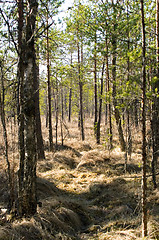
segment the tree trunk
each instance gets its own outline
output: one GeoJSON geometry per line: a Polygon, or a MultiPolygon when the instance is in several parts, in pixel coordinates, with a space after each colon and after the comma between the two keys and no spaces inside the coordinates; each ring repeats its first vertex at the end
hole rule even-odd
{"type": "Polygon", "coordinates": [[[68,113],[69,117],[68,115],[68,121],[71,122],[71,117],[72,103],[72,88],[70,85],[69,94],[69,115],[68,113]]]}
{"type": "Polygon", "coordinates": [[[145,29],[144,10],[144,5],[143,0],[140,0],[141,5],[142,23],[142,48],[143,52],[142,57],[143,58],[142,63],[142,71],[143,83],[142,87],[143,91],[143,96],[142,103],[143,101],[142,114],[142,161],[143,165],[142,184],[142,215],[143,233],[143,237],[146,237],[148,233],[147,230],[147,188],[147,184],[146,171],[147,173],[146,166],[146,157],[147,159],[146,152],[146,48],[145,33],[145,29]]]}
{"type": "Polygon", "coordinates": [[[20,159],[18,175],[18,214],[21,215],[23,214],[23,202],[22,204],[23,198],[23,191],[22,193],[24,186],[24,165],[25,157],[24,136],[24,87],[24,73],[25,67],[24,63],[25,53],[25,41],[23,38],[24,25],[23,20],[24,22],[23,5],[23,0],[18,0],[18,60],[17,77],[18,81],[17,98],[17,106],[18,126],[18,137],[19,151],[20,159]]]}
{"type": "Polygon", "coordinates": [[[126,144],[124,138],[123,131],[121,123],[121,119],[119,111],[117,107],[116,92],[116,41],[115,36],[113,33],[112,42],[113,51],[112,62],[112,72],[113,86],[113,90],[112,94],[113,100],[114,109],[115,117],[116,122],[119,135],[119,139],[122,152],[123,151],[127,150],[126,149],[126,144]]]}
{"type": "MultiPolygon", "coordinates": [[[[126,135],[127,135],[126,140],[127,142],[126,147],[125,164],[125,171],[127,171],[127,164],[128,156],[129,154],[131,160],[132,144],[131,132],[130,123],[130,109],[129,109],[130,107],[128,102],[126,112],[127,118],[126,135]]],[[[129,54],[130,50],[130,40],[129,33],[130,35],[129,24],[129,1],[127,0],[127,26],[128,24],[127,31],[127,40],[128,46],[127,44],[128,49],[127,49],[129,54]]],[[[130,75],[130,59],[128,53],[127,56],[127,81],[129,85],[130,75]]]]}
{"type": "MultiPolygon", "coordinates": [[[[106,101],[105,106],[105,126],[107,126],[108,122],[108,115],[109,117],[108,112],[108,104],[107,100],[108,86],[108,79],[106,75],[105,88],[105,93],[106,91],[105,103],[106,101]]],[[[106,71],[107,71],[107,70],[106,69],[106,71]]]]}
{"type": "Polygon", "coordinates": [[[1,87],[0,90],[0,113],[1,119],[3,130],[3,135],[5,146],[5,158],[7,165],[8,184],[9,196],[9,200],[8,204],[9,212],[12,209],[14,201],[15,201],[14,190],[14,180],[11,174],[11,169],[10,162],[8,156],[8,140],[6,124],[5,116],[4,103],[4,89],[3,78],[2,65],[1,68],[1,74],[2,92],[2,98],[1,95],[1,87]]]}
{"type": "MultiPolygon", "coordinates": [[[[153,149],[152,156],[152,176],[154,188],[157,188],[156,176],[156,172],[157,162],[159,155],[159,99],[157,96],[154,96],[152,108],[152,119],[151,123],[152,133],[152,151],[153,149]]],[[[156,72],[157,80],[153,85],[153,91],[155,95],[156,95],[155,92],[157,88],[157,94],[159,94],[159,0],[156,0],[156,72]]]]}
{"type": "Polygon", "coordinates": [[[108,133],[109,141],[109,149],[110,151],[113,147],[113,139],[112,124],[112,112],[111,105],[110,90],[110,83],[109,70],[109,66],[108,51],[108,41],[106,36],[106,69],[107,85],[107,91],[109,95],[108,99],[109,101],[108,105],[108,109],[109,113],[108,113],[109,129],[108,133]]]}
{"type": "Polygon", "coordinates": [[[135,99],[134,104],[134,116],[135,122],[135,126],[137,129],[139,125],[138,112],[138,99],[135,99]]]}
{"type": "MultiPolygon", "coordinates": [[[[64,107],[63,94],[63,86],[61,86],[61,114],[62,122],[64,119],[64,107]]],[[[62,79],[61,78],[61,80],[62,80],[62,79]]]]}
{"type": "Polygon", "coordinates": [[[34,42],[34,36],[36,17],[38,4],[36,0],[28,0],[28,4],[27,8],[29,12],[27,16],[25,30],[26,28],[25,51],[25,68],[24,73],[25,71],[24,84],[24,103],[23,107],[24,119],[24,143],[23,148],[25,148],[25,155],[23,165],[19,167],[24,167],[19,172],[19,193],[18,191],[19,202],[18,209],[20,216],[28,215],[32,215],[36,213],[37,207],[36,182],[36,165],[37,161],[36,146],[36,129],[35,125],[36,121],[35,110],[35,84],[37,76],[36,61],[35,49],[34,42]]]}
{"type": "Polygon", "coordinates": [[[67,89],[68,88],[64,87],[64,105],[65,115],[68,116],[67,102],[67,89]]]}
{"type": "Polygon", "coordinates": [[[97,144],[100,144],[100,130],[101,120],[102,108],[102,104],[103,90],[103,81],[104,73],[105,61],[105,57],[104,60],[102,68],[101,84],[100,98],[99,107],[99,113],[97,125],[97,131],[96,136],[97,144]]]}
{"type": "Polygon", "coordinates": [[[97,98],[97,48],[96,50],[97,46],[97,36],[95,32],[95,41],[94,45],[95,43],[94,50],[94,105],[95,103],[94,108],[94,131],[95,137],[97,133],[97,127],[98,113],[97,98]]]}
{"type": "MultiPolygon", "coordinates": [[[[40,115],[39,100],[39,65],[37,62],[37,77],[35,79],[35,101],[36,109],[35,107],[36,114],[35,112],[36,118],[36,133],[37,145],[37,149],[38,159],[45,159],[44,145],[43,140],[42,132],[41,127],[41,119],[40,115]]],[[[37,53],[39,56],[39,52],[37,49],[37,53]]]]}
{"type": "Polygon", "coordinates": [[[56,139],[56,147],[57,149],[58,141],[58,113],[59,115],[58,110],[59,106],[57,105],[59,104],[58,101],[59,96],[58,95],[58,85],[57,76],[56,79],[56,88],[55,103],[55,107],[56,121],[55,127],[56,131],[55,129],[56,139]]]}
{"type": "Polygon", "coordinates": [[[60,122],[61,126],[61,145],[63,146],[64,145],[64,141],[63,130],[63,122],[62,117],[60,122]]]}
{"type": "MultiPolygon", "coordinates": [[[[68,121],[71,122],[71,112],[72,108],[71,110],[72,106],[72,72],[71,70],[71,75],[70,76],[71,82],[69,90],[69,110],[68,117],[68,121]]],[[[72,52],[71,55],[71,67],[73,63],[72,62],[72,52]]]]}
{"type": "MultiPolygon", "coordinates": [[[[53,151],[53,142],[52,127],[52,118],[51,103],[51,91],[50,76],[50,61],[49,46],[49,38],[48,27],[47,29],[47,76],[48,92],[48,115],[49,131],[49,145],[50,151],[53,151]]],[[[48,18],[47,20],[47,27],[48,25],[48,18]]]]}
{"type": "Polygon", "coordinates": [[[128,139],[128,147],[127,148],[128,154],[130,158],[131,161],[132,147],[132,137],[130,123],[130,111],[128,108],[127,113],[127,125],[128,139]]]}
{"type": "Polygon", "coordinates": [[[82,140],[83,142],[85,138],[84,133],[83,115],[83,83],[81,78],[82,78],[81,66],[81,62],[82,64],[83,62],[82,58],[83,54],[81,50],[81,61],[80,58],[80,51],[79,42],[78,44],[78,72],[79,84],[80,100],[80,127],[82,140]]]}

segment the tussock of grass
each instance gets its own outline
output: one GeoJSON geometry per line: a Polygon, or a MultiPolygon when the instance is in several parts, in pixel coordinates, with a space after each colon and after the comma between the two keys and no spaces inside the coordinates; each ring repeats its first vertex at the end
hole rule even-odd
{"type": "MultiPolygon", "coordinates": [[[[121,152],[119,146],[118,138],[114,137],[114,148],[111,152],[106,149],[106,145],[104,141],[104,125],[103,127],[101,145],[96,145],[93,130],[93,122],[85,121],[86,137],[86,141],[82,142],[80,136],[76,120],[68,124],[69,134],[64,142],[64,146],[60,146],[60,138],[57,146],[54,152],[48,152],[48,132],[43,121],[43,133],[46,150],[46,159],[38,161],[37,171],[37,193],[39,203],[37,213],[32,218],[22,219],[9,219],[12,221],[7,221],[6,214],[0,213],[0,240],[63,240],[79,240],[83,239],[90,240],[105,240],[109,239],[130,240],[137,240],[141,239],[141,178],[134,178],[141,175],[141,140],[136,132],[133,140],[133,152],[131,158],[127,165],[127,174],[124,169],[125,159],[125,153],[121,152]]],[[[150,219],[149,224],[149,239],[159,239],[158,223],[159,219],[159,194],[158,189],[152,192],[152,183],[149,182],[148,202],[150,219]]],[[[0,138],[0,166],[2,170],[0,173],[0,209],[7,208],[6,204],[8,195],[7,188],[6,174],[3,169],[7,167],[2,153],[4,152],[2,140],[0,138]]],[[[10,142],[10,157],[14,171],[17,172],[18,160],[17,148],[14,149],[14,155],[11,151],[17,140],[14,136],[14,139],[9,138],[10,142]]]]}

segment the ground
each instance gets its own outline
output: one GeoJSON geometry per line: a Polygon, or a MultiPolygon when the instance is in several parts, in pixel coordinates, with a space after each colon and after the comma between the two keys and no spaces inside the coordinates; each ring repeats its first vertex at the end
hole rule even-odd
{"type": "MultiPolygon", "coordinates": [[[[60,129],[59,134],[58,144],[52,153],[48,151],[48,133],[43,120],[43,133],[46,150],[46,160],[38,160],[37,169],[37,185],[38,205],[37,214],[29,218],[18,219],[11,214],[6,213],[8,194],[6,184],[6,166],[3,153],[3,142],[0,143],[1,148],[0,163],[1,167],[0,176],[0,240],[21,240],[49,240],[53,239],[70,240],[77,239],[96,240],[119,239],[123,240],[134,239],[141,239],[141,164],[141,139],[139,130],[133,128],[133,150],[132,155],[127,164],[127,173],[124,169],[125,159],[125,154],[119,149],[117,133],[114,137],[114,149],[108,152],[107,145],[106,127],[103,124],[101,144],[97,145],[93,134],[93,121],[85,121],[85,128],[86,140],[81,142],[76,119],[70,123],[67,123],[67,130],[63,128],[65,137],[64,146],[61,145],[60,136],[60,129]]],[[[159,239],[159,189],[153,190],[153,186],[151,176],[148,176],[148,226],[149,234],[148,239],[159,239]]],[[[16,128],[10,121],[8,128],[10,151],[10,160],[12,165],[13,173],[12,174],[16,181],[16,174],[18,167],[18,157],[16,133],[16,128]]],[[[150,153],[148,156],[148,175],[151,175],[150,166],[150,153]]]]}

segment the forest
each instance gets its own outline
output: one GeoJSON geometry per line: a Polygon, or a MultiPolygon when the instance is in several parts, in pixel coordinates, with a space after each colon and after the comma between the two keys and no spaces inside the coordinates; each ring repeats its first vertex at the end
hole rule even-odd
{"type": "Polygon", "coordinates": [[[91,240],[112,240],[159,239],[159,165],[158,161],[159,151],[159,0],[46,0],[0,0],[0,156],[0,240],[78,240],[82,239],[91,240]]]}

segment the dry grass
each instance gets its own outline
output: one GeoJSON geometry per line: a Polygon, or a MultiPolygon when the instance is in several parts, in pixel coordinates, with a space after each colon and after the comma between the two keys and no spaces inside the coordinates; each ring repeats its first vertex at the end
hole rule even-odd
{"type": "MultiPolygon", "coordinates": [[[[141,144],[141,140],[137,131],[134,135],[133,142],[133,151],[131,159],[128,163],[127,174],[124,170],[125,156],[118,146],[118,141],[115,137],[114,148],[110,153],[106,148],[104,140],[105,129],[103,125],[103,130],[102,143],[98,146],[93,135],[93,122],[86,121],[85,125],[86,131],[86,139],[83,143],[80,139],[79,131],[77,127],[77,120],[68,125],[69,134],[65,140],[64,146],[61,146],[59,134],[57,151],[53,152],[46,151],[46,159],[38,161],[37,172],[38,177],[37,182],[38,198],[39,204],[37,214],[29,219],[14,219],[9,215],[4,214],[7,204],[6,169],[6,165],[3,153],[4,153],[2,137],[0,140],[0,165],[1,169],[0,174],[0,240],[46,240],[57,239],[66,240],[73,239],[118,240],[132,240],[141,239],[141,144]]],[[[150,178],[148,182],[149,231],[149,235],[148,239],[159,239],[159,190],[152,191],[152,184],[150,178]]],[[[9,154],[13,172],[17,172],[18,164],[16,128],[9,126],[9,154]]],[[[45,127],[45,123],[43,120],[43,132],[44,140],[47,150],[48,142],[48,131],[45,127]]]]}

